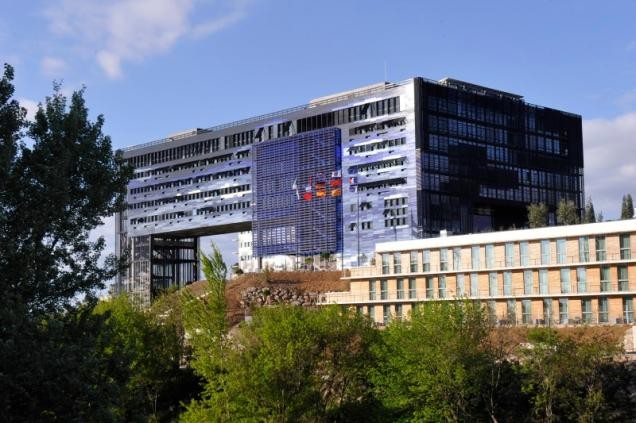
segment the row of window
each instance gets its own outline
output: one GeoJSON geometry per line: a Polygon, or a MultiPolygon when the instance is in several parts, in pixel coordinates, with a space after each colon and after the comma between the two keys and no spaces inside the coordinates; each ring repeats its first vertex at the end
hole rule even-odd
{"type": "Polygon", "coordinates": [[[350,128],[349,135],[353,135],[366,134],[372,132],[384,131],[385,130],[396,127],[403,126],[406,124],[406,118],[397,118],[373,123],[350,128]]]}
{"type": "MultiPolygon", "coordinates": [[[[233,158],[233,154],[224,154],[224,155],[212,157],[205,159],[197,160],[179,164],[177,165],[172,165],[145,171],[136,171],[134,174],[134,178],[142,178],[161,175],[167,173],[173,173],[197,167],[203,167],[231,160],[233,158]]],[[[249,157],[250,150],[244,150],[246,151],[236,152],[236,158],[239,159],[249,157]]]]}
{"type": "Polygon", "coordinates": [[[187,178],[140,187],[131,189],[129,194],[133,195],[141,193],[164,190],[166,189],[188,185],[215,180],[223,179],[242,175],[249,174],[250,170],[250,167],[244,167],[213,173],[194,178],[187,178]]]}
{"type": "Polygon", "coordinates": [[[245,184],[243,185],[233,186],[224,188],[176,196],[154,200],[129,204],[128,209],[140,209],[168,204],[183,202],[198,199],[210,197],[215,197],[228,194],[242,192],[250,191],[250,184],[245,184]]]}
{"type": "MultiPolygon", "coordinates": [[[[562,264],[579,262],[584,263],[590,261],[590,237],[582,236],[578,238],[578,256],[567,250],[567,241],[563,238],[552,241],[540,240],[540,258],[530,260],[530,249],[528,240],[517,243],[509,242],[504,244],[504,261],[495,263],[495,244],[487,244],[483,246],[475,245],[470,247],[470,269],[479,270],[483,264],[486,268],[562,264]],[[555,247],[555,263],[552,263],[552,243],[555,247]]],[[[446,271],[451,270],[449,266],[449,255],[452,250],[452,270],[462,270],[462,247],[444,248],[439,250],[439,266],[435,269],[431,268],[430,250],[423,250],[421,254],[422,272],[429,272],[433,270],[446,271]]],[[[618,234],[619,244],[619,252],[617,257],[611,257],[615,259],[627,260],[632,258],[630,233],[618,234]]],[[[595,261],[607,261],[606,236],[595,236],[595,261]]],[[[396,252],[392,254],[393,273],[402,273],[402,268],[401,262],[402,252],[396,252]]],[[[409,252],[410,273],[418,272],[418,251],[414,250],[409,252]]],[[[391,254],[382,253],[382,274],[390,274],[391,254]]]]}
{"type": "Polygon", "coordinates": [[[127,162],[136,168],[186,158],[214,152],[219,150],[219,138],[215,138],[188,144],[183,146],[170,148],[159,151],[131,157],[127,159],[127,162]]]}
{"type": "Polygon", "coordinates": [[[348,167],[348,174],[356,174],[359,172],[364,172],[382,169],[394,167],[403,165],[406,161],[406,157],[400,157],[391,159],[367,163],[355,166],[348,167]]]}
{"type": "Polygon", "coordinates": [[[130,224],[133,225],[163,221],[168,220],[172,220],[195,215],[203,215],[250,208],[251,202],[235,202],[220,205],[207,207],[196,210],[181,211],[161,214],[144,216],[130,219],[130,224]]]}
{"type": "Polygon", "coordinates": [[[401,137],[399,138],[391,139],[374,142],[367,143],[359,145],[355,145],[348,148],[348,154],[351,155],[362,153],[372,152],[377,150],[381,150],[397,146],[406,144],[406,137],[401,137]]]}
{"type": "MultiPolygon", "coordinates": [[[[539,269],[537,273],[532,270],[523,271],[523,286],[513,291],[512,272],[507,271],[500,273],[491,271],[488,275],[488,296],[538,295],[556,294],[549,290],[548,269],[539,269]],[[538,285],[536,282],[534,274],[538,273],[538,285]]],[[[610,267],[604,266],[599,269],[599,292],[625,292],[630,291],[628,270],[627,266],[622,265],[617,267],[617,282],[613,283],[610,276],[610,267]]],[[[588,269],[579,266],[576,270],[576,279],[574,284],[570,283],[571,268],[561,268],[559,282],[561,294],[571,293],[576,286],[576,293],[587,293],[591,291],[591,287],[588,281],[588,269]]],[[[487,293],[480,290],[478,273],[470,273],[469,278],[469,284],[465,285],[465,274],[456,274],[454,295],[460,297],[466,296],[477,297],[483,296],[487,293]]],[[[446,291],[446,275],[425,277],[425,295],[426,299],[439,298],[447,298],[446,291]],[[435,298],[434,292],[438,292],[435,298]]],[[[408,298],[416,298],[416,285],[415,278],[409,278],[409,285],[413,290],[408,298]]],[[[403,278],[397,278],[397,299],[402,299],[402,285],[403,278]]],[[[381,299],[387,299],[387,279],[381,279],[381,285],[384,293],[381,299]]],[[[369,283],[369,292],[375,292],[375,279],[371,279],[369,283]]],[[[370,294],[370,299],[375,299],[375,294],[370,294]]]]}
{"type": "Polygon", "coordinates": [[[366,119],[395,113],[400,111],[400,100],[398,96],[347,108],[314,116],[303,118],[297,120],[297,129],[299,133],[346,124],[366,119]]]}
{"type": "MultiPolygon", "coordinates": [[[[558,299],[558,320],[554,319],[552,299],[543,299],[542,319],[535,319],[533,322],[532,304],[531,300],[521,300],[521,324],[548,324],[553,323],[568,324],[593,323],[592,299],[580,299],[581,315],[573,319],[569,310],[570,301],[578,300],[558,299]]],[[[491,301],[488,304],[490,318],[503,324],[514,324],[518,323],[517,312],[517,304],[515,300],[507,300],[505,319],[499,319],[496,313],[496,303],[491,301]]],[[[633,297],[624,297],[622,301],[622,317],[616,318],[616,323],[634,323],[633,297]]],[[[609,315],[608,298],[603,297],[598,299],[597,323],[610,323],[609,315]]],[[[383,313],[383,323],[388,324],[392,317],[403,319],[403,304],[394,304],[395,314],[391,314],[391,308],[389,304],[382,305],[383,313]]],[[[367,305],[368,316],[375,320],[375,305],[367,305]]],[[[355,308],[360,315],[363,311],[363,306],[359,305],[355,308]]]]}

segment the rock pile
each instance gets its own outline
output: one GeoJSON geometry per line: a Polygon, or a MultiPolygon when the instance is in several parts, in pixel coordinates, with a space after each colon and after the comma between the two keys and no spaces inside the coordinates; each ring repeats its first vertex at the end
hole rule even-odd
{"type": "Polygon", "coordinates": [[[269,305],[286,304],[302,306],[315,306],[320,300],[324,300],[319,292],[302,292],[298,290],[289,288],[252,287],[242,291],[240,303],[242,308],[247,309],[260,306],[269,305]]]}

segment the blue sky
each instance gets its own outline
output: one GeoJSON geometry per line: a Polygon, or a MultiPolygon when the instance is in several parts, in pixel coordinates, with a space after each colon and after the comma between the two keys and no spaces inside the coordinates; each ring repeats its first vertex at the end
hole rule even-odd
{"type": "MultiPolygon", "coordinates": [[[[418,75],[437,80],[448,76],[524,95],[529,102],[574,112],[583,115],[587,194],[607,219],[617,217],[623,193],[636,194],[636,37],[636,3],[632,1],[595,2],[589,1],[374,1],[174,0],[56,0],[19,2],[3,0],[0,21],[0,62],[10,62],[16,69],[17,98],[30,110],[50,92],[53,80],[63,80],[66,93],[85,85],[87,102],[93,114],[102,113],[106,119],[105,129],[117,148],[165,137],[169,134],[196,127],[206,127],[305,103],[312,98],[381,81],[387,73],[387,80],[396,81],[418,75]]],[[[99,231],[112,238],[111,227],[99,231]]]]}

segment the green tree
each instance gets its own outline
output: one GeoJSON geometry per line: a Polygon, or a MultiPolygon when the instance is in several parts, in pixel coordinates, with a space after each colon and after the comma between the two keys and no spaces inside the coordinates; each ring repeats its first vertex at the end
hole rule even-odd
{"type": "Polygon", "coordinates": [[[228,328],[226,317],[227,303],[225,295],[227,268],[222,258],[220,250],[213,243],[211,256],[200,255],[203,271],[207,281],[207,289],[204,295],[199,298],[195,296],[188,290],[184,290],[182,294],[183,322],[186,330],[190,335],[190,343],[192,347],[192,359],[190,363],[195,372],[205,381],[203,394],[201,399],[190,403],[183,417],[186,421],[231,421],[230,399],[227,393],[228,380],[227,375],[229,345],[228,328]]]}
{"type": "Polygon", "coordinates": [[[527,206],[528,216],[528,223],[530,228],[534,228],[543,227],[547,226],[548,216],[548,210],[547,206],[543,203],[534,203],[527,206]]]}
{"type": "Polygon", "coordinates": [[[622,200],[621,215],[621,219],[630,219],[634,217],[634,209],[633,202],[631,194],[628,194],[624,195],[622,200]]]}
{"type": "Polygon", "coordinates": [[[571,225],[579,223],[579,217],[578,213],[577,208],[574,202],[569,200],[561,199],[558,204],[556,214],[557,225],[571,225]]]}
{"type": "Polygon", "coordinates": [[[491,377],[491,360],[484,347],[490,328],[487,315],[478,304],[468,302],[427,303],[414,309],[409,321],[393,321],[383,333],[383,342],[375,349],[379,362],[372,378],[377,396],[396,419],[426,421],[476,421],[488,418],[484,404],[479,400],[491,377]]]}
{"type": "Polygon", "coordinates": [[[176,412],[179,408],[179,399],[190,399],[186,396],[180,395],[174,387],[182,387],[192,380],[192,375],[180,369],[184,349],[177,321],[169,316],[138,309],[127,296],[122,295],[111,300],[100,302],[95,308],[94,313],[104,316],[108,329],[99,335],[104,338],[100,345],[104,345],[103,356],[108,360],[115,351],[118,356],[123,356],[122,365],[119,371],[124,377],[122,381],[121,397],[117,402],[118,415],[125,421],[159,421],[171,417],[176,417],[176,412]]]}
{"type": "Polygon", "coordinates": [[[592,200],[589,196],[585,206],[584,214],[583,223],[595,223],[596,221],[596,216],[592,200]]]}
{"type": "Polygon", "coordinates": [[[543,421],[607,421],[613,414],[604,395],[604,383],[602,375],[603,366],[612,363],[621,350],[620,344],[604,335],[591,336],[577,339],[560,335],[553,329],[543,328],[530,330],[528,337],[529,343],[520,349],[523,377],[522,382],[524,391],[530,395],[534,416],[543,421]]]}
{"type": "Polygon", "coordinates": [[[103,116],[98,116],[95,122],[90,122],[82,91],[73,93],[69,104],[58,86],[39,108],[33,123],[24,122],[25,112],[13,98],[13,69],[6,64],[0,83],[0,285],[2,292],[0,300],[0,383],[4,391],[0,403],[0,421],[63,420],[108,420],[116,417],[108,411],[116,395],[113,384],[97,382],[108,378],[98,354],[99,346],[94,332],[102,323],[89,312],[95,301],[94,292],[119,271],[123,263],[110,256],[101,266],[98,259],[104,248],[104,239],[91,243],[88,238],[89,231],[101,223],[102,218],[120,210],[125,196],[126,184],[132,173],[119,154],[113,154],[110,138],[102,134],[103,116]],[[78,307],[78,299],[82,297],[84,306],[78,307]],[[22,142],[27,135],[31,143],[22,142]]]}

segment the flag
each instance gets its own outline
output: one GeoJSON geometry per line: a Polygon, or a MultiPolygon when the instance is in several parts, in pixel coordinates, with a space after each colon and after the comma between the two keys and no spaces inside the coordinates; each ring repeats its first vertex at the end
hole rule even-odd
{"type": "Polygon", "coordinates": [[[292,190],[294,190],[298,200],[300,200],[300,196],[299,194],[297,182],[297,178],[295,178],[292,185],[292,190]]]}
{"type": "Polygon", "coordinates": [[[341,171],[337,170],[339,171],[336,171],[332,172],[330,181],[330,185],[332,189],[332,190],[338,188],[342,185],[341,171]]]}
{"type": "Polygon", "coordinates": [[[315,187],[316,193],[316,197],[319,198],[324,198],[326,195],[326,186],[325,177],[323,173],[318,173],[316,176],[315,187]]]}
{"type": "Polygon", "coordinates": [[[305,192],[303,195],[303,199],[306,201],[311,201],[313,196],[312,195],[312,180],[310,175],[308,182],[308,183],[305,187],[305,192]]]}

